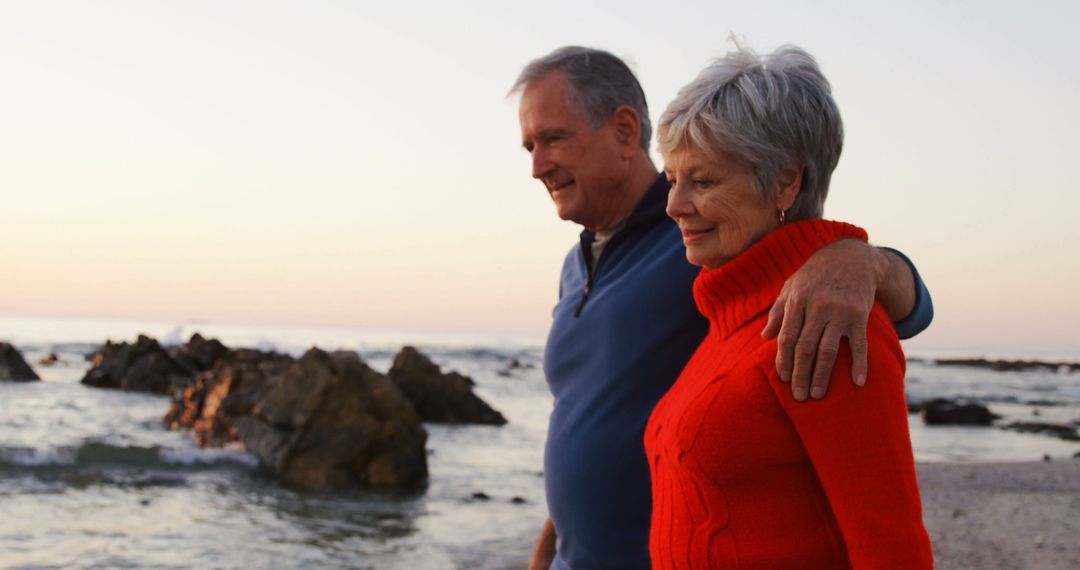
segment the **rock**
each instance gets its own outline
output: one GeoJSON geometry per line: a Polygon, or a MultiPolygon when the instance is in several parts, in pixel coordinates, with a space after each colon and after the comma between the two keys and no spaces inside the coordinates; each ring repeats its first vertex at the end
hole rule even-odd
{"type": "Polygon", "coordinates": [[[974,403],[960,403],[945,399],[933,399],[923,403],[921,412],[923,420],[926,425],[970,425],[987,426],[1000,417],[990,412],[986,406],[974,403]]]}
{"type": "Polygon", "coordinates": [[[193,374],[210,370],[220,357],[228,353],[229,349],[217,339],[207,340],[198,333],[194,333],[186,344],[178,347],[170,347],[168,353],[180,365],[192,371],[193,374]]]}
{"type": "Polygon", "coordinates": [[[489,495],[483,492],[476,492],[471,495],[471,500],[476,501],[488,501],[492,498],[489,495]]]}
{"type": "Polygon", "coordinates": [[[504,377],[511,377],[514,370],[526,370],[535,368],[535,365],[531,363],[525,362],[524,363],[517,358],[511,358],[505,367],[497,371],[497,375],[504,377]]]}
{"type": "Polygon", "coordinates": [[[294,361],[290,356],[244,349],[225,353],[217,362],[214,368],[198,375],[192,385],[174,394],[171,406],[163,421],[171,429],[191,429],[198,444],[205,447],[219,447],[238,440],[238,435],[229,418],[248,414],[253,409],[270,377],[279,375],[294,361]]]}
{"type": "Polygon", "coordinates": [[[8,343],[0,343],[0,381],[28,382],[33,381],[40,381],[39,377],[24,359],[19,351],[12,345],[8,343]]]}
{"type": "Polygon", "coordinates": [[[108,342],[93,356],[92,367],[80,382],[86,385],[95,387],[168,394],[183,389],[194,382],[194,375],[191,370],[177,363],[160,345],[157,341],[144,335],[140,335],[134,344],[108,342]]]}
{"type": "Polygon", "coordinates": [[[1080,441],[1080,435],[1075,427],[1063,425],[1041,422],[1014,422],[1001,427],[1002,429],[1027,433],[1035,433],[1053,436],[1064,440],[1073,441],[1080,441]]]}
{"type": "Polygon", "coordinates": [[[523,498],[518,496],[516,496],[512,498],[510,502],[513,504],[522,505],[520,504],[525,504],[527,503],[526,499],[523,498]]]}
{"type": "MultiPolygon", "coordinates": [[[[337,352],[331,355],[315,348],[280,370],[273,365],[264,368],[269,374],[253,392],[257,397],[253,405],[243,397],[226,396],[219,408],[235,429],[236,435],[247,450],[258,456],[265,466],[288,482],[305,488],[336,489],[351,487],[413,488],[423,484],[428,474],[425,447],[427,435],[414,408],[394,383],[362,362],[355,352],[337,352]]],[[[241,369],[240,387],[245,385],[245,370],[241,369]]],[[[221,373],[229,366],[223,362],[221,373]]]]}
{"type": "Polygon", "coordinates": [[[1032,400],[1027,400],[1023,402],[1026,405],[1048,407],[1052,407],[1063,406],[1067,405],[1067,402],[1047,400],[1036,399],[1032,400]]]}
{"type": "Polygon", "coordinates": [[[936,359],[935,364],[941,366],[959,366],[983,368],[999,371],[1024,371],[1028,370],[1065,371],[1080,371],[1080,363],[1074,362],[1032,361],[1018,360],[1013,361],[1005,360],[991,360],[980,358],[972,358],[970,359],[936,359]]]}
{"type": "Polygon", "coordinates": [[[43,366],[50,366],[58,363],[60,360],[58,356],[55,352],[51,352],[38,360],[38,365],[43,366]]]}
{"type": "Polygon", "coordinates": [[[237,441],[259,458],[263,465],[289,483],[305,488],[336,489],[351,487],[413,488],[427,479],[426,435],[416,411],[397,385],[362,362],[355,352],[326,353],[314,348],[298,360],[285,355],[243,349],[223,354],[212,369],[199,375],[193,384],[176,396],[164,421],[171,429],[192,429],[199,446],[220,446],[237,441]]]}
{"type": "Polygon", "coordinates": [[[503,425],[507,423],[505,417],[477,396],[472,390],[474,383],[471,379],[455,372],[445,373],[426,356],[410,346],[405,346],[395,358],[389,376],[404,392],[424,421],[450,423],[473,423],[493,425],[503,425]]]}

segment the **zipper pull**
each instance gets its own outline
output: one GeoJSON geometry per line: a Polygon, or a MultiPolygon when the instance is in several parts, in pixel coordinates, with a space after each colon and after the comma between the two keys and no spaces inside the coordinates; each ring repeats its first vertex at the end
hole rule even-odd
{"type": "Polygon", "coordinates": [[[586,284],[581,300],[574,314],[575,319],[579,317],[588,298],[591,291],[592,286],[591,282],[586,284]]]}

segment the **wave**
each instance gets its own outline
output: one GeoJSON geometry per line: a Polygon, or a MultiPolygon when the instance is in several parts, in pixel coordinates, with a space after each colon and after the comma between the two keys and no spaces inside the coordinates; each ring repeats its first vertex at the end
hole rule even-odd
{"type": "Polygon", "coordinates": [[[97,441],[86,441],[79,445],[48,448],[14,447],[0,446],[0,469],[85,468],[133,468],[170,470],[187,469],[240,468],[250,470],[256,469],[259,463],[256,457],[243,451],[224,449],[176,449],[156,447],[120,446],[97,441]]]}

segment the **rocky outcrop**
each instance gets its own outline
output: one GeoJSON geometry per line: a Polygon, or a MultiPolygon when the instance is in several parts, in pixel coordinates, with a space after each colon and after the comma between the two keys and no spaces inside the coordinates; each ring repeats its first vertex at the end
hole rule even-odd
{"type": "Polygon", "coordinates": [[[169,348],[167,352],[180,365],[190,370],[194,374],[210,370],[219,358],[230,352],[228,348],[216,339],[206,339],[198,333],[194,333],[187,343],[183,345],[169,348]]]}
{"type": "Polygon", "coordinates": [[[1009,424],[1002,426],[1002,429],[1024,433],[1033,433],[1047,435],[1070,441],[1080,441],[1080,435],[1076,427],[1072,426],[1041,422],[1013,422],[1009,424]]]}
{"type": "Polygon", "coordinates": [[[175,361],[157,341],[144,335],[140,335],[134,344],[108,342],[93,356],[91,369],[87,372],[81,382],[86,385],[95,387],[168,394],[186,387],[194,381],[193,371],[175,361]]]}
{"type": "Polygon", "coordinates": [[[925,425],[966,425],[987,426],[1000,417],[992,412],[985,406],[975,403],[961,403],[946,399],[934,399],[921,403],[921,414],[925,425]]]}
{"type": "Polygon", "coordinates": [[[175,395],[183,391],[194,383],[197,375],[211,369],[217,360],[229,353],[229,349],[216,339],[208,340],[195,333],[186,345],[164,348],[156,340],[141,334],[134,344],[108,342],[91,358],[92,366],[81,382],[88,386],[175,395]]]}
{"type": "Polygon", "coordinates": [[[512,377],[516,371],[534,369],[535,365],[531,363],[522,361],[517,358],[511,358],[504,367],[496,372],[501,377],[512,377]]]}
{"type": "Polygon", "coordinates": [[[240,350],[227,352],[217,359],[213,368],[198,375],[192,385],[174,394],[169,412],[165,415],[164,422],[170,429],[191,429],[199,446],[218,447],[238,441],[239,437],[229,418],[248,414],[257,402],[270,378],[280,375],[294,361],[290,356],[247,349],[240,350]]]}
{"type": "Polygon", "coordinates": [[[935,359],[934,363],[939,366],[958,366],[982,368],[998,371],[1017,371],[1036,370],[1057,371],[1066,370],[1074,372],[1080,370],[1080,363],[1074,362],[1063,362],[1028,360],[991,360],[980,358],[969,358],[967,359],[935,359]]]}
{"type": "Polygon", "coordinates": [[[260,458],[264,465],[290,483],[309,488],[380,487],[403,488],[420,486],[427,478],[426,434],[414,409],[398,388],[388,379],[364,364],[354,352],[327,353],[314,348],[292,364],[278,377],[270,378],[263,394],[248,413],[231,419],[246,448],[260,458]]]}
{"type": "Polygon", "coordinates": [[[247,350],[234,351],[219,359],[213,369],[200,375],[175,401],[165,420],[173,429],[191,428],[201,446],[219,446],[236,440],[260,459],[266,468],[289,483],[306,488],[334,489],[352,487],[411,488],[422,484],[427,478],[426,434],[412,405],[394,382],[365,365],[354,352],[327,353],[314,348],[297,361],[285,355],[247,350]]]}
{"type": "Polygon", "coordinates": [[[21,354],[13,345],[6,343],[0,343],[0,381],[28,382],[41,380],[38,376],[24,359],[21,354]]]}
{"type": "Polygon", "coordinates": [[[424,421],[448,423],[470,423],[500,425],[507,423],[505,417],[477,396],[472,389],[474,382],[469,378],[455,372],[443,373],[437,365],[413,347],[405,346],[395,358],[388,377],[403,391],[424,421]]]}

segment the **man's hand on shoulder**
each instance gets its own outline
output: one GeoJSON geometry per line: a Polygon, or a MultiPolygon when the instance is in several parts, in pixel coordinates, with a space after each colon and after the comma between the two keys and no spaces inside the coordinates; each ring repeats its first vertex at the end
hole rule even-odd
{"type": "Polygon", "coordinates": [[[824,397],[842,338],[847,338],[852,352],[852,379],[857,386],[865,385],[867,373],[867,325],[876,292],[889,275],[891,266],[886,254],[860,240],[848,239],[835,242],[819,250],[785,283],[777,300],[770,311],[767,324],[761,335],[766,338],[778,337],[776,367],[781,380],[792,384],[792,393],[796,400],[824,397]]]}

